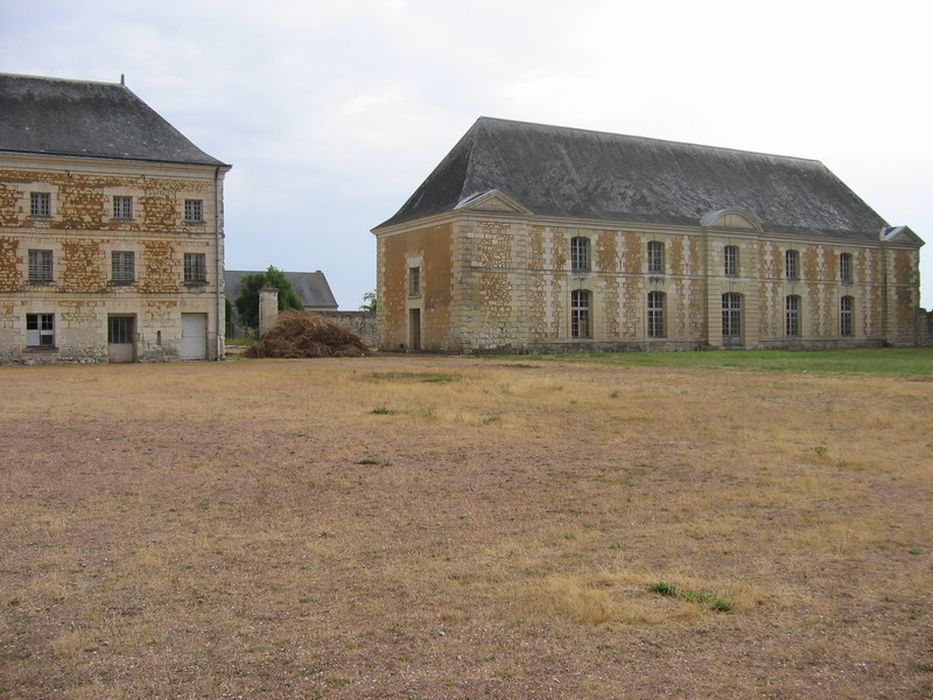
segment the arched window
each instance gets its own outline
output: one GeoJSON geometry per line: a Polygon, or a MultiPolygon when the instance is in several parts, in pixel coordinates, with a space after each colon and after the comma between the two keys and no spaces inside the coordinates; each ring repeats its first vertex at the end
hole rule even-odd
{"type": "Polygon", "coordinates": [[[587,290],[573,290],[571,293],[571,337],[576,338],[588,338],[592,337],[591,323],[591,292],[587,290]]]}
{"type": "Polygon", "coordinates": [[[727,346],[732,346],[741,345],[741,296],[736,293],[726,293],[722,295],[722,326],[723,344],[727,346]]]}
{"type": "Polygon", "coordinates": [[[590,253],[590,242],[589,238],[583,237],[573,237],[570,242],[571,262],[571,269],[575,272],[587,272],[591,270],[590,253]]]}
{"type": "Polygon", "coordinates": [[[795,250],[787,250],[785,253],[785,265],[786,279],[795,280],[799,279],[799,251],[795,250]]]}
{"type": "Polygon", "coordinates": [[[664,273],[664,243],[659,241],[650,241],[647,246],[648,258],[648,270],[649,274],[655,274],[659,275],[664,273]]]}
{"type": "Polygon", "coordinates": [[[801,332],[800,315],[800,297],[796,295],[788,295],[785,300],[785,336],[794,337],[800,336],[801,332]]]}
{"type": "Polygon", "coordinates": [[[852,272],[852,255],[849,253],[842,253],[839,258],[840,270],[840,280],[845,283],[850,283],[853,281],[852,272]]]}
{"type": "Polygon", "coordinates": [[[738,276],[739,264],[739,250],[737,246],[731,245],[727,245],[724,249],[724,275],[728,277],[734,277],[738,276]]]}
{"type": "Polygon", "coordinates": [[[852,296],[843,296],[840,300],[840,335],[846,337],[854,335],[853,317],[854,299],[852,296]]]}
{"type": "Polygon", "coordinates": [[[648,336],[655,338],[662,338],[666,336],[665,327],[665,295],[663,292],[653,291],[648,293],[648,336]]]}

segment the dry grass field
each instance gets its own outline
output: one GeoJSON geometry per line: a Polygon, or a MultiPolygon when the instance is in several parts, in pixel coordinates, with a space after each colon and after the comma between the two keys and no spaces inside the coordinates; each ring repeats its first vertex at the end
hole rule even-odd
{"type": "Polygon", "coordinates": [[[623,366],[560,360],[374,357],[355,360],[236,360],[225,363],[0,369],[0,697],[609,698],[629,697],[928,698],[933,694],[931,536],[933,477],[933,382],[930,377],[623,366]]]}

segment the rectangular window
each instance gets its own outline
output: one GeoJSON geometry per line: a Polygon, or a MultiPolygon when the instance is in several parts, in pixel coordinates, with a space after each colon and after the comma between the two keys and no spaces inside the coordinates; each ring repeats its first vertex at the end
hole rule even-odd
{"type": "Polygon", "coordinates": [[[55,343],[54,330],[54,314],[27,314],[26,318],[27,338],[27,347],[54,347],[55,343]]]}
{"type": "Polygon", "coordinates": [[[49,283],[53,281],[53,259],[51,250],[31,250],[28,251],[28,275],[30,283],[49,283]]]}
{"type": "Polygon", "coordinates": [[[590,242],[588,238],[584,237],[575,237],[571,239],[571,269],[575,272],[587,272],[591,270],[590,259],[590,242]]]}
{"type": "Polygon", "coordinates": [[[135,281],[135,255],[133,251],[112,251],[112,282],[120,284],[129,284],[135,281]]]}
{"type": "Polygon", "coordinates": [[[411,297],[417,297],[421,295],[420,267],[409,267],[408,271],[409,295],[411,297]]]}
{"type": "Polygon", "coordinates": [[[203,200],[197,199],[185,199],[185,222],[203,222],[203,200]]]}
{"type": "Polygon", "coordinates": [[[786,279],[795,280],[799,279],[799,252],[796,250],[787,250],[785,253],[785,265],[786,279]]]}
{"type": "Polygon", "coordinates": [[[590,319],[591,293],[587,290],[574,290],[571,294],[571,336],[574,338],[591,338],[590,319]]]}
{"type": "Polygon", "coordinates": [[[47,218],[51,217],[51,194],[46,192],[30,192],[30,216],[38,218],[47,218]]]}
{"type": "Polygon", "coordinates": [[[108,344],[127,344],[133,342],[133,317],[120,317],[110,316],[108,319],[108,344]]]}
{"type": "Polygon", "coordinates": [[[128,220],[133,218],[132,196],[113,196],[113,219],[128,220]]]}
{"type": "Polygon", "coordinates": [[[664,306],[665,296],[663,292],[650,292],[648,295],[648,337],[659,338],[665,337],[664,306]]]}
{"type": "Polygon", "coordinates": [[[848,253],[842,253],[839,258],[840,266],[840,280],[845,283],[850,283],[853,281],[852,272],[852,255],[848,253]]]}
{"type": "Polygon", "coordinates": [[[184,253],[184,283],[201,283],[206,282],[206,255],[202,253],[184,253]]]}
{"type": "Polygon", "coordinates": [[[800,335],[800,297],[795,295],[786,297],[786,307],[785,330],[786,336],[795,337],[800,335]]]}
{"type": "Polygon", "coordinates": [[[840,334],[846,337],[854,335],[853,324],[853,297],[849,296],[843,296],[840,301],[840,334]]]}
{"type": "Polygon", "coordinates": [[[734,277],[738,276],[738,259],[739,251],[737,246],[727,245],[724,249],[724,275],[728,277],[734,277]]]}
{"type": "Polygon", "coordinates": [[[664,243],[657,241],[652,241],[648,243],[648,270],[649,274],[657,274],[659,275],[664,273],[664,243]]]}

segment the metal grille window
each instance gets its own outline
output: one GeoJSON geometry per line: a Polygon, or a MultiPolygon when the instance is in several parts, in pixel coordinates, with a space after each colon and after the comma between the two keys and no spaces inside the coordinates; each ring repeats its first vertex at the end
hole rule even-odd
{"type": "Polygon", "coordinates": [[[135,278],[135,255],[133,251],[112,251],[112,281],[115,283],[132,283],[135,278]]]}
{"type": "Polygon", "coordinates": [[[741,298],[739,294],[735,293],[727,293],[722,295],[722,315],[723,337],[726,344],[734,343],[741,338],[741,298]]]}
{"type": "Polygon", "coordinates": [[[573,237],[571,240],[571,269],[575,272],[587,272],[591,270],[590,255],[590,240],[585,237],[573,237]]]}
{"type": "Polygon", "coordinates": [[[590,320],[591,298],[591,292],[587,290],[573,290],[571,293],[571,337],[576,338],[587,338],[592,337],[590,320]]]}
{"type": "Polygon", "coordinates": [[[845,283],[850,283],[853,281],[852,272],[852,255],[848,253],[842,253],[839,258],[840,268],[840,280],[845,283]]]}
{"type": "Polygon", "coordinates": [[[728,277],[734,277],[738,276],[739,260],[739,250],[737,246],[727,245],[724,249],[724,275],[728,277]]]}
{"type": "Polygon", "coordinates": [[[54,314],[27,314],[26,318],[27,338],[27,347],[51,347],[55,345],[54,328],[54,314]]]}
{"type": "Polygon", "coordinates": [[[127,344],[133,342],[133,317],[116,317],[112,316],[108,318],[108,344],[127,344]]]}
{"type": "Polygon", "coordinates": [[[203,200],[197,199],[185,199],[185,222],[203,222],[203,200]]]}
{"type": "Polygon", "coordinates": [[[127,220],[133,218],[132,196],[113,196],[113,218],[127,220]]]}
{"type": "Polygon", "coordinates": [[[195,283],[206,282],[206,255],[202,253],[184,253],[184,282],[189,283],[195,283]]]}
{"type": "Polygon", "coordinates": [[[791,295],[786,297],[785,306],[785,332],[786,336],[795,337],[800,335],[800,297],[796,295],[791,295]]]}
{"type": "Polygon", "coordinates": [[[650,241],[648,244],[648,272],[651,274],[663,274],[664,270],[664,243],[657,241],[650,241]]]}
{"type": "Polygon", "coordinates": [[[785,253],[785,270],[787,279],[795,280],[799,279],[799,251],[795,250],[787,250],[785,253]]]}
{"type": "Polygon", "coordinates": [[[53,258],[51,250],[28,250],[28,273],[30,282],[46,283],[53,281],[53,258]]]}
{"type": "Polygon", "coordinates": [[[421,282],[420,267],[409,267],[408,272],[408,292],[410,297],[417,297],[421,295],[421,282]]]}
{"type": "Polygon", "coordinates": [[[661,338],[665,337],[665,321],[664,317],[665,307],[665,293],[655,291],[648,293],[648,337],[661,338]]]}
{"type": "Polygon", "coordinates": [[[853,315],[854,299],[850,296],[843,296],[840,300],[840,334],[843,336],[854,336],[853,321],[853,315]]]}
{"type": "Polygon", "coordinates": [[[51,217],[51,194],[44,192],[30,192],[30,216],[40,218],[46,218],[51,217]]]}

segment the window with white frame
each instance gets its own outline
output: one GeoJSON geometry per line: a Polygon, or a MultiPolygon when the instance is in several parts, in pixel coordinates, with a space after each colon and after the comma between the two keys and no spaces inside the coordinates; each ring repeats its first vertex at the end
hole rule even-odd
{"type": "Polygon", "coordinates": [[[659,275],[664,273],[664,243],[659,241],[650,241],[647,248],[648,254],[648,270],[649,274],[657,274],[659,275]]]}
{"type": "Polygon", "coordinates": [[[186,199],[184,212],[185,222],[192,223],[196,223],[203,222],[203,200],[199,199],[186,199]]]}
{"type": "Polygon", "coordinates": [[[738,276],[739,262],[739,250],[737,246],[731,245],[727,245],[724,249],[724,275],[728,277],[734,277],[738,276]]]}
{"type": "Polygon", "coordinates": [[[799,251],[795,250],[787,250],[785,253],[785,269],[786,279],[795,280],[799,279],[799,251]]]}
{"type": "Polygon", "coordinates": [[[662,338],[666,336],[665,323],[665,293],[657,291],[653,291],[648,293],[648,336],[654,338],[662,338]]]}
{"type": "Polygon", "coordinates": [[[591,321],[591,306],[592,296],[590,291],[586,290],[573,290],[571,293],[571,337],[576,338],[588,338],[592,337],[591,321]]]}
{"type": "Polygon", "coordinates": [[[47,218],[51,217],[51,193],[47,192],[30,192],[30,216],[37,218],[47,218]]]}
{"type": "Polygon", "coordinates": [[[131,196],[114,195],[113,198],[113,218],[120,220],[129,220],[133,218],[133,201],[131,196]]]}
{"type": "Polygon", "coordinates": [[[54,314],[26,314],[27,343],[27,347],[54,347],[55,343],[54,326],[54,314]]]}
{"type": "Polygon", "coordinates": [[[788,295],[785,301],[785,335],[789,337],[796,337],[801,335],[800,312],[800,297],[797,295],[788,295]]]}
{"type": "Polygon", "coordinates": [[[184,253],[184,282],[190,284],[198,284],[206,282],[206,254],[202,253],[184,253]]]}
{"type": "Polygon", "coordinates": [[[854,299],[852,296],[843,296],[840,300],[840,335],[846,337],[854,335],[853,317],[854,299]]]}
{"type": "Polygon", "coordinates": [[[135,278],[135,253],[132,251],[112,251],[111,278],[113,283],[118,284],[130,284],[134,282],[135,278]]]}
{"type": "Polygon", "coordinates": [[[30,249],[28,252],[28,278],[30,283],[48,283],[53,281],[53,255],[51,250],[42,250],[30,249]]]}
{"type": "Polygon", "coordinates": [[[852,270],[852,255],[849,253],[842,253],[839,258],[840,272],[840,280],[844,283],[850,283],[853,281],[852,270]]]}
{"type": "Polygon", "coordinates": [[[587,272],[591,270],[590,241],[588,237],[572,237],[570,250],[571,256],[571,270],[574,272],[587,272]]]}
{"type": "Polygon", "coordinates": [[[418,266],[413,266],[408,268],[408,293],[409,297],[417,297],[421,296],[421,268],[418,266]]]}

